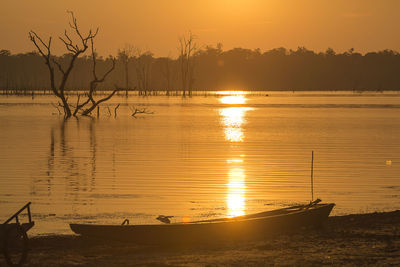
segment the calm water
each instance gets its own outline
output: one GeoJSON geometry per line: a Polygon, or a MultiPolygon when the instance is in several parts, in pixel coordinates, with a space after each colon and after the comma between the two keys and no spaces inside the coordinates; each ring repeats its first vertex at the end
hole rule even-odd
{"type": "Polygon", "coordinates": [[[311,151],[315,150],[315,195],[327,202],[336,202],[335,214],[400,209],[400,94],[394,93],[324,93],[318,92],[297,94],[277,92],[269,95],[232,94],[186,98],[176,97],[114,97],[109,104],[112,113],[116,103],[121,103],[117,118],[109,116],[105,105],[99,119],[81,118],[64,121],[51,104],[56,102],[54,97],[12,97],[0,96],[0,219],[4,220],[27,201],[33,201],[32,210],[36,224],[33,234],[70,233],[68,222],[121,223],[126,217],[133,223],[158,223],[154,218],[159,215],[174,215],[173,221],[232,216],[272,209],[296,203],[304,203],[310,200],[310,171],[311,151]],[[145,107],[155,113],[131,118],[129,106],[145,107]]]}

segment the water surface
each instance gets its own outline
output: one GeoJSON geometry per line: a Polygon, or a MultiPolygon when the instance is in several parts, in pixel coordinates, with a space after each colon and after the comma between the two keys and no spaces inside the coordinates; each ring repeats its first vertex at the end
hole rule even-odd
{"type": "Polygon", "coordinates": [[[32,201],[32,210],[36,224],[33,234],[70,233],[69,222],[121,223],[126,217],[133,223],[159,223],[154,218],[161,214],[175,216],[172,221],[182,221],[240,215],[310,201],[310,171],[311,151],[314,150],[315,195],[327,202],[336,202],[334,214],[400,209],[400,93],[368,93],[358,94],[342,92],[330,93],[323,92],[251,94],[243,92],[218,94],[188,98],[160,96],[144,97],[132,96],[128,97],[118,96],[102,107],[100,117],[63,120],[51,103],[56,103],[56,98],[49,96],[32,97],[0,96],[0,219],[4,220],[27,201],[32,201]],[[141,107],[154,111],[154,115],[138,115],[136,119],[130,116],[132,106],[141,107]],[[116,119],[112,113],[117,103],[121,104],[116,119]]]}

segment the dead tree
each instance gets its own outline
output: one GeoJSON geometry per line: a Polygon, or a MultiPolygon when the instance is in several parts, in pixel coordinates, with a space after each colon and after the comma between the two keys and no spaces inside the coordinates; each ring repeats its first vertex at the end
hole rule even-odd
{"type": "Polygon", "coordinates": [[[127,43],[123,49],[118,51],[118,57],[124,66],[125,78],[126,96],[128,96],[128,91],[130,88],[129,69],[129,64],[133,56],[134,52],[135,49],[133,45],[127,43]]]}
{"type": "Polygon", "coordinates": [[[175,73],[173,69],[172,68],[173,61],[171,58],[167,57],[161,59],[163,64],[162,63],[162,67],[163,67],[161,71],[163,76],[164,76],[166,84],[166,95],[169,96],[171,92],[172,88],[172,84],[174,79],[174,75],[175,73]]]}
{"type": "Polygon", "coordinates": [[[138,88],[141,95],[144,91],[144,95],[147,95],[149,90],[149,83],[151,71],[152,55],[150,51],[142,52],[138,47],[136,50],[136,70],[137,76],[138,88]]]}
{"type": "MultiPolygon", "coordinates": [[[[59,97],[59,105],[63,108],[65,117],[69,119],[72,115],[76,116],[79,110],[83,108],[87,104],[91,102],[97,106],[99,101],[94,101],[92,95],[98,83],[102,82],[109,73],[114,69],[115,63],[113,59],[113,67],[100,79],[97,78],[95,71],[95,56],[93,59],[94,64],[93,69],[94,77],[94,81],[91,82],[91,86],[87,95],[88,99],[81,104],[79,102],[81,97],[79,94],[74,112],[72,112],[73,105],[68,102],[68,98],[65,93],[65,87],[71,72],[78,57],[84,54],[88,50],[90,43],[92,46],[92,56],[93,54],[93,41],[99,30],[94,31],[90,30],[87,35],[83,35],[79,29],[76,17],[72,11],[67,11],[71,16],[71,21],[69,25],[73,32],[74,38],[65,30],[63,36],[59,38],[64,45],[66,49],[71,55],[69,61],[66,65],[66,68],[62,66],[51,53],[52,37],[46,42],[35,32],[32,29],[29,33],[29,38],[36,47],[39,53],[44,59],[49,71],[51,89],[55,96],[59,97]],[[58,84],[56,84],[55,73],[55,69],[61,73],[61,79],[58,84]],[[77,39],[79,41],[73,41],[73,39],[77,39]],[[93,83],[94,88],[91,87],[93,83]]],[[[100,102],[100,103],[105,101],[112,97],[115,93],[115,91],[108,96],[108,98],[100,102]]]]}
{"type": "Polygon", "coordinates": [[[197,45],[195,42],[195,36],[189,31],[188,37],[184,36],[179,39],[179,45],[180,43],[179,50],[180,54],[179,58],[181,73],[182,86],[183,96],[185,96],[187,90],[190,95],[191,91],[194,81],[194,65],[193,56],[197,49],[197,45]]]}
{"type": "Polygon", "coordinates": [[[74,115],[81,110],[84,106],[90,102],[91,106],[83,111],[81,115],[89,115],[97,106],[113,97],[114,95],[119,89],[117,86],[112,92],[112,93],[101,99],[96,101],[93,96],[93,94],[96,90],[97,86],[104,81],[107,77],[115,68],[115,58],[111,58],[112,62],[112,65],[109,70],[104,73],[102,77],[99,78],[96,71],[96,54],[94,48],[94,41],[92,38],[90,42],[91,44],[92,64],[92,72],[93,78],[91,82],[90,81],[90,86],[89,91],[87,95],[88,99],[83,103],[79,105],[79,96],[78,98],[78,102],[75,110],[74,115]]]}

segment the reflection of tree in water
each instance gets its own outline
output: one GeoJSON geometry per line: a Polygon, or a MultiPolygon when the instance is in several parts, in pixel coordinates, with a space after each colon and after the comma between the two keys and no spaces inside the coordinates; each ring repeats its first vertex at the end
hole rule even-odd
{"type": "Polygon", "coordinates": [[[90,162],[91,168],[91,188],[90,192],[95,186],[96,166],[96,158],[97,146],[95,130],[94,123],[94,119],[91,119],[89,124],[90,142],[90,146],[91,158],[90,162]]]}
{"type": "Polygon", "coordinates": [[[51,142],[50,143],[50,149],[47,164],[47,189],[49,195],[50,193],[51,187],[51,183],[54,173],[54,169],[55,143],[54,132],[54,128],[51,128],[50,134],[50,138],[51,142]]]}
{"type": "Polygon", "coordinates": [[[96,119],[89,119],[77,120],[60,120],[50,128],[50,144],[47,159],[47,169],[45,179],[39,178],[34,179],[31,194],[39,194],[47,191],[47,195],[56,194],[59,192],[64,192],[66,196],[73,196],[73,200],[78,200],[78,196],[80,192],[94,191],[96,184],[96,180],[97,166],[96,161],[97,151],[96,128],[96,119]]]}

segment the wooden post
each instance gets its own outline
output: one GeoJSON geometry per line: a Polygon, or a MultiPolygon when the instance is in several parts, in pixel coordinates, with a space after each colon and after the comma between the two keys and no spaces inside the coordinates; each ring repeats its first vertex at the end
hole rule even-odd
{"type": "Polygon", "coordinates": [[[30,207],[30,201],[27,206],[28,211],[28,215],[29,223],[33,222],[32,221],[30,207]]]}
{"type": "Polygon", "coordinates": [[[314,155],[314,151],[312,151],[312,155],[311,166],[311,197],[312,195],[311,202],[312,202],[314,197],[312,196],[314,196],[313,187],[313,165],[314,155]]]}

